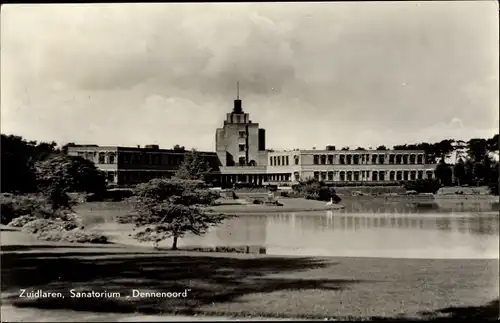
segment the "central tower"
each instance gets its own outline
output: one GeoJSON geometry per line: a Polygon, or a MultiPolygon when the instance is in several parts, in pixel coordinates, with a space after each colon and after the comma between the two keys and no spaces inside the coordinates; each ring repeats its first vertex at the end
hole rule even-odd
{"type": "Polygon", "coordinates": [[[237,82],[237,97],[234,101],[233,111],[226,114],[226,118],[223,127],[216,130],[216,152],[223,166],[250,166],[265,165],[266,161],[265,152],[265,129],[259,129],[259,124],[251,121],[248,113],[244,113],[239,95],[239,82],[237,82]]]}

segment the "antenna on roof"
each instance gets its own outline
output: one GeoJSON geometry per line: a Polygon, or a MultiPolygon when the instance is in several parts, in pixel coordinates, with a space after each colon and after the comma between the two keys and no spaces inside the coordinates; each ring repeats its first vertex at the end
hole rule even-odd
{"type": "Polygon", "coordinates": [[[239,101],[239,81],[237,81],[237,98],[239,101]]]}

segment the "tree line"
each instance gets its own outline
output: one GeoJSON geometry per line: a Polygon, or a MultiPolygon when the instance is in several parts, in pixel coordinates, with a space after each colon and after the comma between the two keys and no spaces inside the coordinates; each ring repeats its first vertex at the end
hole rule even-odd
{"type": "MultiPolygon", "coordinates": [[[[105,189],[105,175],[97,169],[92,162],[80,157],[66,155],[68,147],[77,146],[73,143],[68,143],[60,147],[54,142],[43,142],[29,141],[19,136],[1,134],[2,159],[1,168],[2,172],[1,185],[3,192],[23,193],[38,192],[47,180],[40,181],[40,174],[36,175],[43,169],[70,174],[73,179],[68,185],[68,190],[76,191],[97,192],[105,189]],[[51,162],[47,160],[58,157],[51,162]]],[[[392,148],[399,150],[424,150],[428,163],[437,163],[435,174],[441,185],[483,185],[498,186],[498,161],[493,160],[489,154],[499,150],[499,135],[495,134],[492,138],[473,138],[466,142],[458,140],[447,139],[434,143],[424,143],[397,145],[392,148]],[[444,159],[450,156],[453,152],[457,152],[457,159],[454,165],[447,164],[444,159]]],[[[174,150],[185,151],[187,162],[182,164],[177,174],[178,178],[195,179],[202,177],[208,172],[208,167],[202,158],[185,150],[184,146],[175,145],[174,150]]],[[[386,146],[378,146],[377,150],[387,150],[386,146]]],[[[358,150],[365,149],[358,146],[358,150]]],[[[347,146],[341,149],[349,149],[347,146]]]]}

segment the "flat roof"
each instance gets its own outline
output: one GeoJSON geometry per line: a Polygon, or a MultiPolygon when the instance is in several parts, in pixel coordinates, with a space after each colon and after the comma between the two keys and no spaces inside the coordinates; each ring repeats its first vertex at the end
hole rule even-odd
{"type": "Polygon", "coordinates": [[[371,153],[384,154],[388,153],[393,154],[401,154],[420,153],[424,154],[426,152],[423,150],[281,150],[277,151],[273,151],[269,152],[270,154],[279,153],[302,153],[323,154],[334,153],[338,154],[347,153],[361,153],[359,154],[367,153],[371,153]]]}
{"type": "MultiPolygon", "coordinates": [[[[96,150],[119,151],[143,152],[153,152],[170,153],[174,153],[183,154],[192,150],[187,149],[185,150],[163,149],[159,148],[133,147],[115,146],[108,146],[86,145],[79,145],[75,146],[68,147],[68,151],[96,150]]],[[[212,155],[217,156],[216,152],[196,151],[201,154],[206,155],[212,155]]]]}

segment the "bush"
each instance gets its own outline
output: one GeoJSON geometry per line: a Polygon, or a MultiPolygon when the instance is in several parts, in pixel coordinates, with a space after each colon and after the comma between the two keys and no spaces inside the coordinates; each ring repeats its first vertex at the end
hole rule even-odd
{"type": "Polygon", "coordinates": [[[24,215],[14,219],[8,224],[9,226],[21,228],[28,223],[34,221],[38,219],[36,216],[30,215],[24,215]]]}
{"type": "Polygon", "coordinates": [[[83,225],[80,224],[79,219],[76,215],[71,215],[65,220],[57,219],[59,220],[37,219],[24,225],[22,231],[35,234],[36,238],[45,241],[61,241],[73,243],[108,243],[107,237],[96,232],[88,231],[83,230],[83,225]]]}
{"type": "Polygon", "coordinates": [[[430,193],[435,194],[441,187],[441,185],[437,179],[420,179],[418,180],[410,181],[403,184],[404,188],[408,191],[414,191],[418,193],[430,193]]]}
{"type": "Polygon", "coordinates": [[[61,221],[52,220],[44,219],[37,219],[35,220],[27,223],[23,226],[22,231],[34,234],[36,234],[40,232],[55,231],[65,231],[65,222],[61,221]]]}
{"type": "Polygon", "coordinates": [[[96,232],[87,231],[79,229],[75,229],[70,231],[62,230],[57,230],[41,231],[36,234],[37,239],[48,241],[54,241],[74,243],[87,243],[104,244],[109,242],[107,237],[96,232]]]}
{"type": "Polygon", "coordinates": [[[323,201],[330,201],[331,198],[333,198],[335,202],[339,202],[342,199],[336,194],[335,189],[326,186],[321,182],[315,179],[310,179],[297,185],[293,186],[294,193],[299,196],[301,196],[307,199],[323,201]]]}
{"type": "Polygon", "coordinates": [[[49,203],[44,197],[35,194],[19,195],[5,193],[0,195],[1,213],[1,224],[9,224],[14,219],[26,215],[32,215],[41,218],[46,218],[51,216],[53,212],[49,203]]]}
{"type": "Polygon", "coordinates": [[[263,204],[263,201],[258,199],[254,199],[252,203],[255,204],[263,204]]]}
{"type": "Polygon", "coordinates": [[[68,242],[77,243],[90,243],[103,244],[108,243],[108,238],[100,233],[91,231],[87,231],[80,229],[77,229],[69,231],[63,233],[63,240],[68,242]]]}

